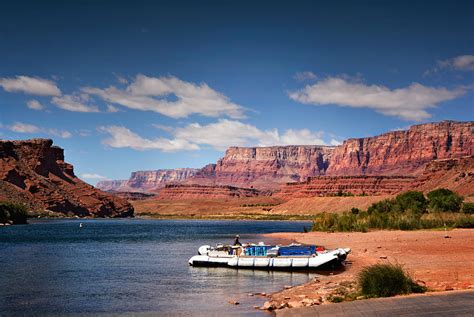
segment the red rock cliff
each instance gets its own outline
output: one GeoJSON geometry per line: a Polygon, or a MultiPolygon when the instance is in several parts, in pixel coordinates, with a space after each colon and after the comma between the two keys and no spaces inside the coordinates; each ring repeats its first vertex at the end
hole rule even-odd
{"type": "Polygon", "coordinates": [[[248,148],[240,147],[232,147],[227,150],[224,157],[217,162],[215,170],[215,180],[216,184],[226,185],[230,184],[244,187],[253,186],[258,188],[271,189],[277,188],[281,183],[304,180],[308,177],[324,174],[328,167],[333,147],[319,146],[275,146],[273,147],[252,147],[248,148]]]}
{"type": "Polygon", "coordinates": [[[343,144],[335,148],[327,170],[327,175],[415,175],[420,173],[426,164],[433,160],[460,157],[474,154],[474,145],[473,141],[474,129],[474,122],[459,122],[443,121],[445,122],[416,125],[404,131],[395,131],[386,133],[379,136],[346,140],[343,144]]]}
{"type": "Polygon", "coordinates": [[[34,139],[22,141],[12,141],[0,140],[0,200],[26,203],[32,209],[37,211],[46,210],[82,216],[113,217],[133,216],[133,208],[127,201],[103,192],[80,180],[74,175],[73,166],[65,162],[63,149],[52,145],[54,141],[47,139],[34,139]]]}
{"type": "Polygon", "coordinates": [[[166,184],[182,182],[198,173],[198,169],[190,168],[178,168],[176,169],[164,169],[132,172],[131,177],[127,180],[120,180],[102,181],[97,183],[96,187],[103,190],[112,191],[131,192],[135,191],[140,192],[146,192],[161,188],[163,188],[166,184]]]}

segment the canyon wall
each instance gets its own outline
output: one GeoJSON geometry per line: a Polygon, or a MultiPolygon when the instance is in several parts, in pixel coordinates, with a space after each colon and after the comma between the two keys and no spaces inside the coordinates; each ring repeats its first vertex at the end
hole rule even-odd
{"type": "Polygon", "coordinates": [[[245,148],[243,147],[232,147],[227,150],[223,158],[217,161],[215,172],[215,183],[222,185],[232,185],[246,187],[252,186],[257,188],[270,189],[277,189],[281,183],[304,180],[308,177],[318,175],[325,174],[334,148],[323,146],[295,146],[256,147],[245,148]]]}
{"type": "Polygon", "coordinates": [[[127,180],[111,180],[98,182],[96,187],[102,190],[124,192],[145,192],[154,190],[159,188],[163,188],[166,184],[183,182],[187,179],[195,175],[200,169],[186,168],[178,168],[176,169],[166,169],[132,172],[131,177],[127,180]]]}
{"type": "Polygon", "coordinates": [[[77,178],[74,173],[73,166],[65,162],[63,149],[52,145],[53,141],[49,139],[33,139],[22,141],[12,141],[0,140],[0,200],[27,204],[30,210],[39,211],[48,210],[56,212],[81,216],[116,217],[133,216],[133,207],[125,200],[103,192],[77,178]]]}
{"type": "Polygon", "coordinates": [[[445,121],[443,122],[415,125],[404,131],[393,131],[378,136],[346,140],[342,145],[336,147],[331,158],[327,171],[327,175],[416,175],[423,171],[424,166],[431,161],[436,159],[457,158],[474,154],[474,145],[473,141],[474,129],[474,122],[459,122],[445,121]]]}
{"type": "MultiPolygon", "coordinates": [[[[443,122],[415,125],[404,131],[392,131],[378,136],[345,140],[343,144],[335,147],[323,146],[299,146],[295,145],[264,147],[230,147],[216,164],[210,164],[201,169],[185,169],[136,172],[125,182],[119,181],[115,183],[100,182],[97,187],[109,190],[122,191],[152,191],[169,183],[195,184],[211,186],[218,185],[227,185],[239,187],[252,187],[260,189],[276,191],[285,183],[306,181],[308,177],[325,176],[356,176],[360,175],[375,176],[416,176],[423,172],[425,165],[434,160],[456,158],[474,155],[474,122],[463,122],[443,121],[443,122]]],[[[348,183],[348,179],[340,181],[348,183]]]]}

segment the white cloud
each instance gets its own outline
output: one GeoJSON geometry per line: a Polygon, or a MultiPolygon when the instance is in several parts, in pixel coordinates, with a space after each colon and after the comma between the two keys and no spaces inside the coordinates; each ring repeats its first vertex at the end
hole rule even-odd
{"type": "Polygon", "coordinates": [[[21,122],[16,122],[11,125],[3,126],[0,127],[17,133],[38,134],[46,134],[63,138],[68,138],[72,136],[70,132],[66,130],[60,130],[53,128],[45,128],[39,127],[35,125],[21,122]]]}
{"type": "Polygon", "coordinates": [[[449,68],[457,70],[466,71],[474,71],[474,55],[461,55],[463,56],[458,56],[453,58],[442,61],[438,61],[438,64],[439,68],[449,68]]]}
{"type": "Polygon", "coordinates": [[[5,91],[10,92],[22,92],[28,94],[34,95],[49,96],[61,96],[61,91],[57,86],[55,82],[47,79],[36,77],[21,76],[17,76],[14,78],[0,78],[0,86],[2,86],[5,91]]]}
{"type": "Polygon", "coordinates": [[[126,128],[121,126],[110,126],[98,128],[100,131],[108,133],[111,137],[102,142],[109,146],[119,148],[132,148],[138,150],[156,149],[164,151],[197,150],[204,146],[209,146],[217,150],[224,150],[230,146],[262,146],[285,145],[326,145],[326,143],[322,138],[323,132],[313,132],[307,129],[297,130],[289,129],[282,133],[276,129],[266,130],[262,130],[252,125],[233,120],[223,119],[207,125],[202,125],[198,123],[193,123],[181,128],[166,129],[173,136],[170,139],[161,137],[154,139],[147,139],[140,136],[126,128]]]}
{"type": "Polygon", "coordinates": [[[75,112],[85,112],[83,113],[92,112],[99,112],[98,106],[93,105],[89,105],[89,96],[86,94],[80,94],[76,95],[65,95],[58,97],[54,97],[51,102],[62,109],[75,112]]]}
{"type": "Polygon", "coordinates": [[[111,113],[115,113],[121,111],[116,107],[115,107],[112,105],[108,104],[107,107],[107,112],[111,113]]]}
{"type": "Polygon", "coordinates": [[[116,148],[131,148],[137,150],[145,150],[156,149],[168,152],[182,150],[196,150],[200,148],[196,144],[192,144],[184,140],[175,140],[163,138],[150,139],[144,138],[124,127],[120,126],[105,126],[99,128],[99,131],[110,134],[110,138],[103,140],[103,144],[116,148]]]}
{"type": "Polygon", "coordinates": [[[41,132],[41,129],[39,127],[32,124],[30,124],[19,122],[15,122],[15,123],[11,125],[8,127],[10,131],[21,133],[37,133],[41,132]]]}
{"type": "Polygon", "coordinates": [[[335,105],[359,108],[369,108],[386,115],[397,116],[403,119],[418,121],[432,117],[426,110],[433,107],[442,102],[457,98],[466,92],[462,89],[449,90],[443,87],[429,87],[416,83],[404,88],[393,89],[380,85],[368,85],[358,81],[351,81],[345,78],[330,77],[307,86],[302,89],[295,91],[289,93],[289,97],[294,100],[305,104],[322,105],[335,105]]]}
{"type": "Polygon", "coordinates": [[[176,129],[173,133],[174,137],[198,144],[209,145],[218,150],[223,150],[230,146],[250,146],[297,145],[324,145],[325,143],[321,138],[323,132],[312,132],[308,129],[296,130],[290,129],[281,134],[277,129],[265,130],[261,130],[252,125],[232,120],[222,119],[207,125],[201,125],[198,123],[192,123],[185,127],[176,129]]]}
{"type": "Polygon", "coordinates": [[[44,106],[37,100],[33,100],[35,99],[27,101],[27,107],[34,110],[43,110],[44,108],[44,106]]]}
{"type": "Polygon", "coordinates": [[[113,74],[118,83],[123,84],[128,84],[128,80],[124,77],[118,74],[114,73],[113,74]]]}
{"type": "Polygon", "coordinates": [[[313,72],[309,71],[306,71],[302,72],[298,72],[294,75],[294,79],[299,80],[297,81],[302,81],[313,80],[317,79],[317,77],[313,72]]]}
{"type": "Polygon", "coordinates": [[[334,139],[331,139],[329,144],[332,146],[337,146],[342,144],[342,142],[338,140],[334,139]]]}
{"type": "Polygon", "coordinates": [[[82,89],[86,93],[98,96],[107,102],[112,103],[137,110],[148,111],[154,111],[173,118],[179,118],[186,117],[192,114],[198,114],[211,117],[216,117],[224,115],[234,118],[243,118],[243,107],[231,102],[229,98],[211,88],[206,83],[196,84],[183,81],[175,77],[160,77],[158,78],[141,75],[137,75],[134,81],[124,89],[119,89],[113,86],[103,89],[91,87],[86,87],[82,89]],[[176,100],[166,99],[170,96],[176,98],[176,100]]]}
{"type": "Polygon", "coordinates": [[[449,59],[438,61],[436,66],[424,72],[423,76],[427,76],[439,73],[440,71],[448,69],[448,70],[467,71],[474,71],[474,55],[460,55],[462,56],[457,56],[449,59]]]}
{"type": "Polygon", "coordinates": [[[84,173],[80,175],[82,176],[81,177],[86,179],[97,180],[107,180],[108,178],[99,174],[93,173],[84,173]]]}
{"type": "Polygon", "coordinates": [[[56,136],[62,138],[70,138],[72,135],[69,131],[65,130],[60,130],[52,128],[53,129],[49,129],[45,130],[48,131],[46,132],[54,136],[56,136]]]}

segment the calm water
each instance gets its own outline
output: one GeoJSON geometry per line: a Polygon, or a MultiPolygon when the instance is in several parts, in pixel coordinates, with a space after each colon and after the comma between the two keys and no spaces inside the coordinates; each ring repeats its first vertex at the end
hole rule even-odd
{"type": "Polygon", "coordinates": [[[223,268],[194,268],[188,266],[188,259],[195,254],[200,245],[218,242],[232,242],[234,234],[240,234],[242,242],[258,240],[257,234],[273,232],[292,231],[302,232],[304,226],[310,226],[308,222],[202,221],[124,219],[120,220],[60,220],[34,221],[29,225],[0,227],[0,315],[11,314],[23,314],[118,313],[203,314],[216,314],[220,313],[245,315],[264,314],[251,307],[263,304],[265,299],[259,296],[249,297],[248,292],[272,292],[280,289],[285,285],[293,285],[307,282],[312,275],[297,273],[238,270],[223,268]],[[227,303],[232,298],[242,303],[238,306],[227,303]],[[84,224],[83,228],[78,227],[80,222],[84,224]]]}

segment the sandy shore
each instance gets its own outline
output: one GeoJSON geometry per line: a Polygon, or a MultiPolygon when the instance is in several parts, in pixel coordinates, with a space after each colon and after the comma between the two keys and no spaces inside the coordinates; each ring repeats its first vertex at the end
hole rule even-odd
{"type": "Polygon", "coordinates": [[[373,264],[386,261],[402,264],[420,284],[425,284],[431,291],[439,291],[474,288],[474,230],[466,229],[456,229],[447,232],[449,238],[445,238],[445,231],[422,230],[418,231],[377,231],[365,233],[324,233],[320,232],[302,233],[278,233],[265,235],[269,238],[291,240],[299,243],[323,245],[328,248],[343,247],[350,247],[352,251],[348,258],[348,264],[343,271],[330,276],[318,278],[306,284],[284,290],[271,295],[269,302],[276,308],[307,306],[328,303],[327,297],[342,283],[353,282],[361,268],[373,264]]]}

